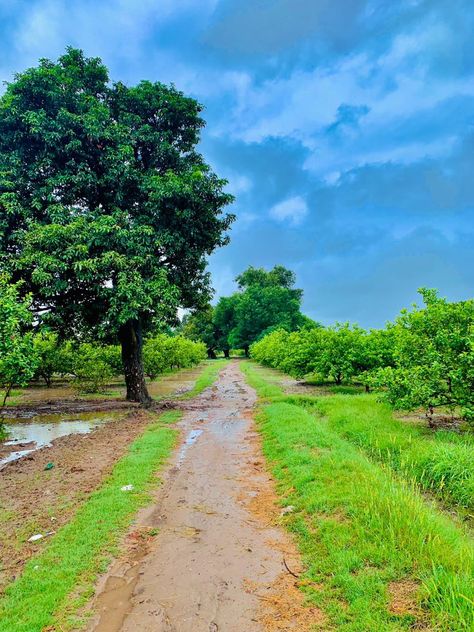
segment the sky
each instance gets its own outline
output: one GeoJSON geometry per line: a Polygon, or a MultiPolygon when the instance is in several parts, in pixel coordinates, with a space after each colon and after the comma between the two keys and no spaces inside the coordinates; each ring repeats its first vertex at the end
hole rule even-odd
{"type": "Polygon", "coordinates": [[[228,190],[237,197],[231,210],[237,215],[229,245],[212,255],[209,264],[217,297],[234,291],[234,277],[249,265],[267,267],[280,263],[295,271],[298,286],[304,289],[303,311],[320,322],[353,321],[367,327],[379,327],[416,299],[419,286],[434,287],[452,301],[474,296],[474,45],[474,2],[465,0],[201,0],[0,0],[0,80],[7,80],[42,57],[57,58],[69,44],[83,49],[88,56],[100,56],[109,68],[111,79],[133,84],[142,79],[170,83],[203,103],[206,125],[200,149],[216,172],[229,181],[228,190]]]}

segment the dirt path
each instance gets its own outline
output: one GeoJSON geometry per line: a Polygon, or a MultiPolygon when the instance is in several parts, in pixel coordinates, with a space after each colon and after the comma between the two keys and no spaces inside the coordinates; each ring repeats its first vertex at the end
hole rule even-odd
{"type": "Polygon", "coordinates": [[[258,438],[253,428],[251,410],[255,402],[255,393],[245,383],[237,362],[233,361],[223,370],[215,386],[190,402],[182,422],[183,440],[169,468],[155,505],[141,515],[129,537],[129,551],[101,581],[94,606],[99,615],[89,630],[97,632],[260,632],[264,630],[310,630],[310,623],[320,623],[319,612],[303,607],[301,593],[295,586],[295,577],[288,572],[285,563],[296,575],[300,569],[298,555],[284,531],[277,525],[280,511],[276,506],[272,483],[263,465],[258,438]],[[150,529],[159,529],[158,537],[145,539],[137,546],[137,533],[150,533],[150,529]]]}

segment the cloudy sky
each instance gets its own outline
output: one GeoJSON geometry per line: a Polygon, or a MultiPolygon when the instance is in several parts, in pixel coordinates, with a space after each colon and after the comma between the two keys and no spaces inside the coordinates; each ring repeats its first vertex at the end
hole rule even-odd
{"type": "Polygon", "coordinates": [[[231,244],[211,257],[210,265],[217,295],[232,292],[234,276],[249,264],[270,267],[279,262],[296,271],[299,286],[305,288],[304,311],[324,323],[349,320],[378,327],[415,299],[418,286],[436,287],[451,300],[473,296],[474,261],[474,3],[468,0],[205,0],[0,0],[0,78],[6,80],[41,57],[57,57],[68,44],[83,48],[89,56],[101,56],[110,69],[111,77],[131,84],[143,78],[173,83],[205,104],[206,127],[201,149],[218,174],[226,177],[236,198],[231,244]]]}

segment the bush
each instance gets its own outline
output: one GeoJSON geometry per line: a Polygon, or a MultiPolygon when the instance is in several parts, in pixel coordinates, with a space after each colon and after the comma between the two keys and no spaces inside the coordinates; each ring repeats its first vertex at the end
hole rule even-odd
{"type": "Polygon", "coordinates": [[[181,336],[169,336],[165,334],[160,334],[145,341],[143,349],[143,360],[145,373],[151,380],[155,379],[158,375],[175,368],[183,368],[190,367],[197,364],[207,357],[207,348],[205,344],[201,342],[195,342],[181,336]]]}
{"type": "Polygon", "coordinates": [[[113,377],[114,373],[110,365],[107,360],[107,348],[86,343],[81,343],[74,353],[73,367],[74,377],[74,385],[80,391],[86,393],[94,393],[103,392],[109,380],[113,377]]]}
{"type": "Polygon", "coordinates": [[[26,330],[31,325],[32,317],[30,310],[30,297],[21,299],[19,295],[19,284],[11,284],[7,276],[1,274],[0,279],[0,388],[4,390],[3,404],[4,406],[13,386],[25,386],[32,378],[37,368],[38,360],[34,347],[32,334],[26,330]]]}
{"type": "Polygon", "coordinates": [[[436,291],[432,290],[420,289],[425,305],[421,308],[414,306],[412,310],[403,310],[397,320],[393,329],[394,341],[394,365],[379,371],[373,376],[373,382],[376,386],[385,388],[388,401],[396,408],[410,410],[421,407],[426,411],[431,426],[435,409],[442,407],[447,408],[453,416],[458,411],[461,416],[468,420],[474,419],[474,301],[449,302],[439,297],[436,291]]]}

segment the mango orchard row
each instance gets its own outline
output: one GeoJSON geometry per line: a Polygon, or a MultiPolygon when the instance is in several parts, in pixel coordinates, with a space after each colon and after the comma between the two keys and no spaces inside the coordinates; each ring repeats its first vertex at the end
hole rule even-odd
{"type": "Polygon", "coordinates": [[[331,380],[338,384],[355,381],[383,391],[384,395],[395,408],[410,410],[424,408],[431,422],[435,409],[443,408],[468,420],[474,420],[474,301],[449,302],[439,296],[435,290],[420,290],[424,303],[422,307],[414,306],[409,310],[403,310],[396,320],[384,329],[367,331],[355,325],[341,324],[330,327],[317,327],[289,333],[281,329],[268,334],[251,346],[251,354],[254,359],[268,366],[279,369],[296,377],[312,374],[324,380],[331,380]]]}

